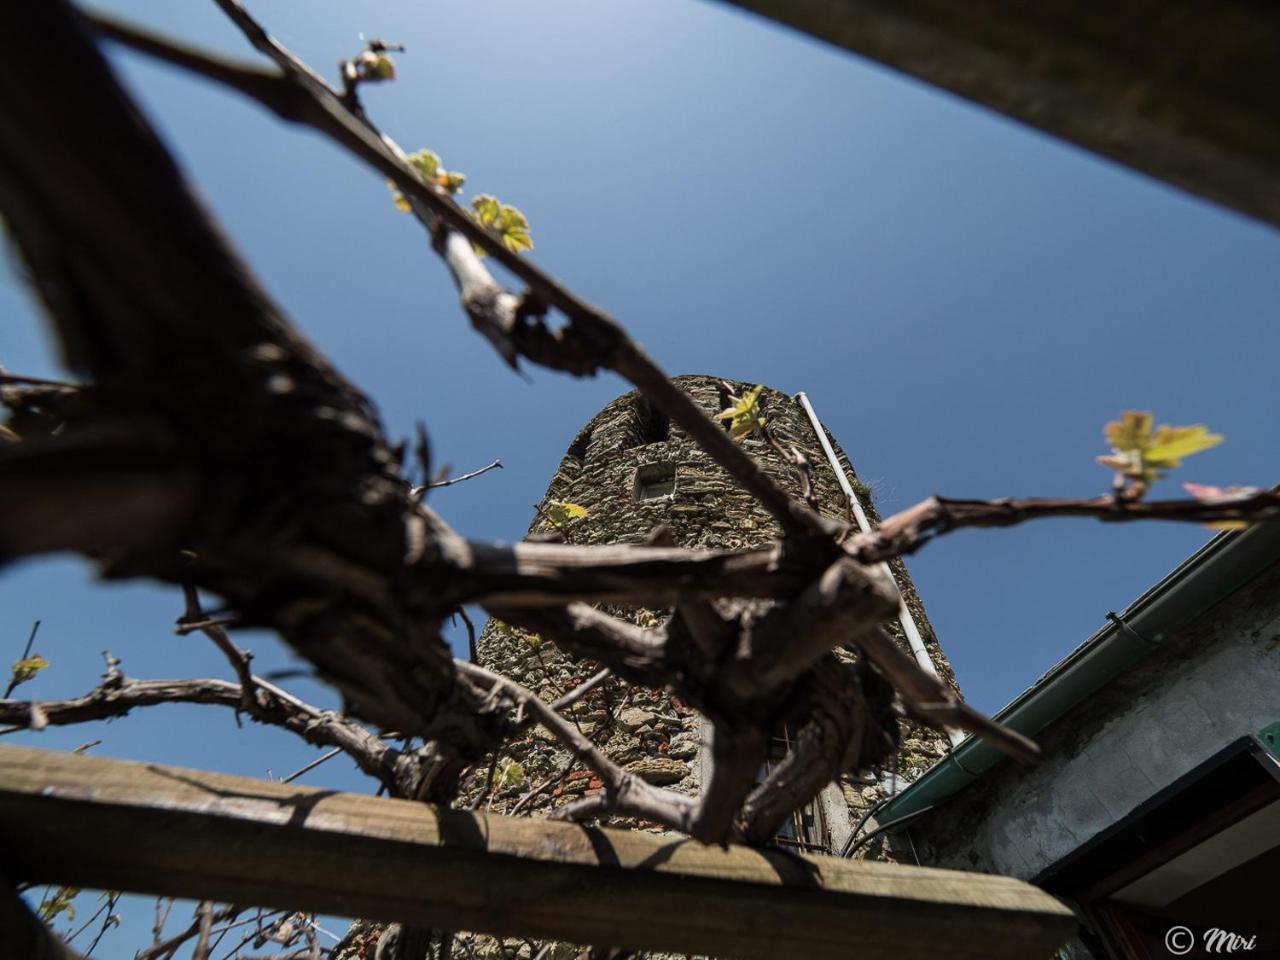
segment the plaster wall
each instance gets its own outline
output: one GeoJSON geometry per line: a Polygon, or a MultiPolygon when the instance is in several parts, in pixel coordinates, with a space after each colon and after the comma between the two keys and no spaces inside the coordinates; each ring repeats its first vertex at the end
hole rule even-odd
{"type": "Polygon", "coordinates": [[[1274,566],[1217,605],[1162,640],[1156,652],[1038,734],[1045,758],[1035,768],[1020,768],[1006,760],[910,829],[909,835],[924,864],[1031,878],[1131,812],[1134,808],[1240,736],[1251,734],[1280,719],[1280,566],[1274,566]]]}

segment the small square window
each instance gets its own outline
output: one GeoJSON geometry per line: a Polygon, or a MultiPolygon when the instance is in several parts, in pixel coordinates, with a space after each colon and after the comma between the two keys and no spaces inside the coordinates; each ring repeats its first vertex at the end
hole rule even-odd
{"type": "Polygon", "coordinates": [[[672,497],[675,491],[676,475],[675,464],[671,462],[657,462],[642,465],[636,469],[633,497],[637,501],[649,500],[672,497]]]}

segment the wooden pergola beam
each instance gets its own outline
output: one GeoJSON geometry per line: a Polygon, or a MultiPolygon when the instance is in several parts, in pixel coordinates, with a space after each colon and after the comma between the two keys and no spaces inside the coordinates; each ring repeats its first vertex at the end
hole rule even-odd
{"type": "Polygon", "coordinates": [[[703,844],[682,838],[449,810],[418,803],[335,792],[189,770],[6,746],[0,748],[0,856],[11,879],[223,901],[488,933],[747,958],[983,958],[1045,958],[1068,937],[1076,922],[1068,908],[1038,889],[1011,878],[703,844]]]}
{"type": "Polygon", "coordinates": [[[908,74],[1190,192],[1274,225],[1280,225],[1280,89],[1274,75],[1280,44],[1280,5],[1232,0],[1109,0],[1103,4],[1062,0],[726,0],[731,3],[908,74]]]}

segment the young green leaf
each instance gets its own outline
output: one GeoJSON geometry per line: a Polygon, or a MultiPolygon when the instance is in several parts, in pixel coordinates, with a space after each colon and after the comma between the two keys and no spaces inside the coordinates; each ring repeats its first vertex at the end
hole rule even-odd
{"type": "Polygon", "coordinates": [[[495,227],[501,235],[504,245],[513,252],[532,249],[533,245],[530,238],[528,221],[524,214],[514,207],[509,205],[503,205],[496,220],[495,227]]]}
{"type": "MultiPolygon", "coordinates": [[[[501,203],[496,197],[482,193],[472,199],[473,217],[483,226],[498,235],[507,249],[517,253],[533,249],[528,220],[524,214],[513,206],[501,203]]],[[[477,253],[483,255],[484,251],[477,247],[477,253]]]]}
{"type": "Polygon", "coordinates": [[[430,181],[435,178],[440,166],[440,158],[433,151],[424,148],[409,154],[407,158],[412,166],[414,166],[424,179],[430,181]]]}
{"type": "Polygon", "coordinates": [[[530,236],[527,230],[513,229],[503,233],[502,238],[504,246],[513,252],[517,253],[533,249],[533,244],[530,236]]]}
{"type": "Polygon", "coordinates": [[[31,680],[41,671],[49,667],[49,663],[40,653],[35,653],[28,657],[12,662],[11,684],[16,686],[31,680]]]}
{"type": "Polygon", "coordinates": [[[552,523],[557,526],[563,526],[568,524],[572,521],[587,516],[589,512],[585,507],[572,502],[551,500],[546,506],[545,512],[552,523]]]}
{"type": "MultiPolygon", "coordinates": [[[[407,155],[408,161],[425,181],[434,184],[452,194],[459,193],[466,178],[464,174],[456,171],[448,171],[443,168],[439,156],[429,149],[422,149],[407,155]]],[[[388,187],[391,192],[393,203],[402,212],[412,212],[412,206],[393,181],[387,180],[388,187]]]]}
{"type": "Polygon", "coordinates": [[[1152,412],[1124,411],[1120,420],[1110,422],[1104,427],[1104,432],[1113,450],[1122,451],[1143,449],[1149,444],[1154,418],[1152,412]]]}
{"type": "Polygon", "coordinates": [[[1205,426],[1201,425],[1182,427],[1165,426],[1160,427],[1153,437],[1151,446],[1144,451],[1144,458],[1148,464],[1161,469],[1171,469],[1180,466],[1182,458],[1218,445],[1224,439],[1221,435],[1211,434],[1205,426]]]}
{"type": "Polygon", "coordinates": [[[494,770],[493,775],[493,784],[499,790],[518,787],[524,783],[525,773],[523,767],[513,760],[494,770]]]}
{"type": "Polygon", "coordinates": [[[730,434],[735,439],[745,438],[766,425],[759,403],[759,397],[763,387],[758,386],[744,393],[735,406],[718,414],[718,419],[729,420],[730,434]]]}
{"type": "Polygon", "coordinates": [[[394,62],[385,52],[366,50],[354,59],[354,66],[360,80],[370,82],[381,82],[395,79],[396,74],[394,62]]]}
{"type": "Polygon", "coordinates": [[[38,915],[47,923],[51,922],[64,913],[68,921],[74,921],[76,913],[73,901],[81,892],[80,888],[61,886],[50,893],[42,900],[37,909],[38,915]]]}
{"type": "Polygon", "coordinates": [[[466,175],[455,171],[447,171],[441,170],[436,178],[437,184],[451,194],[456,194],[460,192],[466,179],[466,175]]]}
{"type": "Polygon", "coordinates": [[[1154,418],[1151,412],[1124,411],[1119,420],[1108,423],[1103,431],[1112,448],[1111,453],[1097,458],[1098,463],[1113,470],[1127,482],[1126,490],[1140,497],[1149,485],[1160,478],[1169,470],[1180,466],[1183,458],[1217,445],[1224,439],[1221,435],[1211,434],[1204,425],[1182,426],[1163,425],[1153,430],[1154,418]]]}
{"type": "Polygon", "coordinates": [[[496,221],[501,209],[501,205],[495,197],[485,194],[481,194],[472,198],[471,203],[475,218],[482,226],[491,227],[496,221]]]}

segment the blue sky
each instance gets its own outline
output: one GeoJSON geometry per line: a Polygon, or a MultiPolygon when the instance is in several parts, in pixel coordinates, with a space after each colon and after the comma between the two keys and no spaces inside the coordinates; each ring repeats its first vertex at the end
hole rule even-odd
{"type": "MultiPolygon", "coordinates": [[[[1273,365],[1280,352],[1280,234],[911,81],[715,3],[692,0],[433,3],[428,0],[260,0],[251,7],[284,42],[323,72],[359,49],[358,32],[406,44],[398,81],[365,94],[373,118],[408,150],[428,145],[469,177],[467,193],[492,192],[529,215],[539,263],[622,321],[670,373],[709,373],[806,391],[888,513],[928,496],[1093,495],[1106,488],[1101,425],[1125,408],[1152,409],[1163,423],[1206,422],[1229,441],[1189,462],[1183,480],[1268,485],[1280,476],[1273,417],[1280,396],[1273,365]]],[[[439,492],[432,504],[469,536],[517,539],[576,428],[627,385],[612,376],[582,382],[534,369],[530,383],[509,373],[460,315],[451,286],[415,221],[394,211],[381,179],[314,135],[285,127],[238,97],[127,54],[112,58],[233,240],[297,324],[379,403],[393,434],[425,420],[437,460],[466,471],[501,456],[507,469],[439,492]]],[[[1010,531],[957,533],[925,549],[909,566],[967,697],[993,712],[1207,538],[1198,528],[1052,521],[1010,531]]],[[[137,677],[228,673],[203,641],[173,636],[177,591],[140,584],[100,586],[80,561],[53,558],[12,567],[0,581],[0,643],[18,653],[32,619],[44,620],[37,646],[54,666],[23,691],[39,698],[76,695],[93,685],[106,647],[137,677]]],[[[102,737],[97,753],[259,775],[290,772],[314,754],[282,734],[238,728],[220,711],[168,707],[105,727],[9,737],[11,742],[62,748],[102,737]]],[[[116,0],[98,6],[188,40],[250,60],[252,53],[211,3],[116,0]]],[[[58,374],[56,354],[12,269],[0,271],[0,362],[16,373],[58,374]]],[[[290,657],[271,636],[248,637],[262,671],[289,666],[290,657]]],[[[358,790],[367,787],[344,763],[328,764],[305,782],[358,790]]],[[[299,690],[327,703],[325,692],[303,682],[299,690]]]]}

